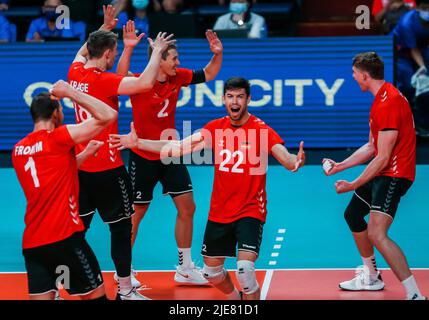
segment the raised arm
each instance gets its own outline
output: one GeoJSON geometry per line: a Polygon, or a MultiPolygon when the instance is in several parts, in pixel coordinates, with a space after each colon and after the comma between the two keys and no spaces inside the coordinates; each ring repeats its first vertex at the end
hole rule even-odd
{"type": "Polygon", "coordinates": [[[211,30],[206,30],[206,37],[208,41],[210,46],[210,50],[213,52],[213,56],[209,62],[204,69],[205,77],[206,81],[210,81],[214,79],[220,70],[222,64],[223,54],[223,47],[221,42],[217,36],[216,33],[211,30]]]}
{"type": "Polygon", "coordinates": [[[390,158],[398,136],[398,130],[388,130],[386,131],[380,131],[378,137],[378,154],[374,158],[367,166],[360,176],[352,182],[341,180],[337,181],[335,185],[337,193],[342,193],[350,191],[355,190],[366,183],[372,179],[383,169],[388,165],[390,158]]]}
{"type": "Polygon", "coordinates": [[[289,153],[285,146],[281,144],[277,144],[273,146],[271,151],[273,156],[287,169],[293,172],[297,172],[299,168],[305,164],[305,153],[303,148],[305,142],[301,141],[299,149],[298,154],[296,155],[289,153]]]}
{"type": "Polygon", "coordinates": [[[131,124],[131,131],[127,135],[111,134],[109,140],[110,148],[117,148],[120,150],[127,148],[132,149],[138,149],[161,154],[161,158],[172,157],[177,157],[197,151],[201,150],[206,147],[200,132],[194,134],[180,141],[174,140],[155,140],[139,139],[135,130],[133,122],[131,124]]]}
{"type": "Polygon", "coordinates": [[[127,76],[129,72],[131,59],[134,49],[145,35],[146,34],[142,33],[138,36],[136,35],[135,22],[130,20],[123,28],[123,38],[124,48],[122,54],[120,58],[117,66],[116,73],[120,75],[127,76]]]}
{"type": "MultiPolygon", "coordinates": [[[[110,31],[112,30],[116,27],[118,20],[116,17],[117,15],[116,10],[112,5],[108,5],[108,6],[103,5],[103,9],[104,19],[103,25],[98,29],[101,30],[110,31]]],[[[86,63],[88,59],[88,55],[89,55],[87,48],[87,42],[85,42],[83,46],[80,48],[73,61],[73,63],[78,62],[86,63]]]]}
{"type": "Polygon", "coordinates": [[[325,174],[329,176],[345,170],[352,167],[365,163],[374,157],[375,149],[373,143],[373,138],[371,132],[369,134],[369,142],[362,146],[357,150],[349,157],[342,162],[338,163],[330,159],[325,158],[322,162],[329,161],[331,169],[327,173],[325,170],[325,174]]]}
{"type": "Polygon", "coordinates": [[[105,103],[87,94],[73,89],[69,84],[62,80],[55,83],[50,91],[53,96],[59,99],[67,97],[74,101],[85,109],[91,114],[91,118],[79,124],[73,125],[67,125],[67,128],[73,141],[77,144],[85,142],[91,139],[97,135],[108,125],[117,119],[117,112],[105,103]]]}
{"type": "Polygon", "coordinates": [[[172,35],[167,36],[167,33],[162,33],[160,32],[157,37],[153,44],[153,51],[148,64],[145,69],[140,75],[139,77],[125,77],[121,82],[118,89],[118,95],[131,95],[140,93],[146,91],[151,90],[155,83],[156,79],[159,69],[161,58],[162,52],[171,44],[175,43],[177,41],[173,39],[170,39],[174,36],[172,35]]]}
{"type": "Polygon", "coordinates": [[[398,134],[398,130],[388,130],[386,131],[380,131],[378,137],[378,144],[377,142],[378,149],[378,153],[374,158],[368,165],[359,177],[353,182],[356,189],[373,178],[383,169],[387,166],[391,157],[392,152],[397,140],[398,134]]]}

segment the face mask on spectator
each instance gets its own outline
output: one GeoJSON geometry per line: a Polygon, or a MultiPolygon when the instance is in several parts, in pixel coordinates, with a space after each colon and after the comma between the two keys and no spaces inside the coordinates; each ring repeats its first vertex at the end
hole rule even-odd
{"type": "Polygon", "coordinates": [[[429,11],[419,11],[419,15],[422,20],[429,22],[429,11]]]}
{"type": "Polygon", "coordinates": [[[246,12],[248,7],[247,3],[230,3],[230,5],[229,9],[231,13],[236,14],[240,14],[246,12]]]}
{"type": "Polygon", "coordinates": [[[43,10],[45,18],[50,21],[56,21],[57,18],[61,15],[60,13],[56,13],[56,7],[44,7],[43,10]]]}
{"type": "Polygon", "coordinates": [[[132,3],[135,8],[135,9],[140,10],[145,10],[149,3],[149,0],[133,0],[132,3]]]}

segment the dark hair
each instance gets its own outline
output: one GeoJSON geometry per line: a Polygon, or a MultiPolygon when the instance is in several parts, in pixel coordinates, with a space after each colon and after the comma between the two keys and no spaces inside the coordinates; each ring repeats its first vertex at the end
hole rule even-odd
{"type": "MultiPolygon", "coordinates": [[[[171,44],[163,51],[161,56],[163,60],[167,60],[166,59],[168,55],[168,51],[172,49],[178,50],[177,49],[177,45],[175,44],[171,44]]],[[[153,51],[152,47],[149,44],[148,48],[148,52],[149,60],[151,56],[153,51]]]]}
{"type": "Polygon", "coordinates": [[[117,43],[118,35],[110,31],[99,30],[92,32],[89,36],[87,43],[87,47],[89,54],[90,59],[95,58],[101,58],[104,53],[107,49],[113,50],[117,43]]]}
{"type": "Polygon", "coordinates": [[[36,122],[44,120],[50,120],[54,111],[60,107],[59,101],[51,99],[50,93],[46,92],[42,92],[33,98],[30,108],[30,111],[33,121],[36,122]]]}
{"type": "Polygon", "coordinates": [[[244,88],[248,97],[250,94],[250,84],[248,80],[241,77],[231,77],[225,82],[224,87],[223,93],[225,96],[226,91],[229,90],[234,90],[244,88]]]}
{"type": "Polygon", "coordinates": [[[376,52],[365,52],[356,55],[353,60],[353,66],[363,71],[368,72],[372,79],[380,80],[384,80],[384,63],[382,59],[378,56],[376,52]]]}

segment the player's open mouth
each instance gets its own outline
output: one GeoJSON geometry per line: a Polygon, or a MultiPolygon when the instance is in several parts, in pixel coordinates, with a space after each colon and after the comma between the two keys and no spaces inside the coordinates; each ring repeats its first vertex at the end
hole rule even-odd
{"type": "Polygon", "coordinates": [[[235,115],[237,115],[240,111],[240,107],[233,107],[230,109],[232,114],[235,115]]]}

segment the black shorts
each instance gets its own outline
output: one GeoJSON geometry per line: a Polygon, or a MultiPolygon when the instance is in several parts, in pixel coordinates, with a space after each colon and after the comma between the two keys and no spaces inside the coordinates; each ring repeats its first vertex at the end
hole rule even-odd
{"type": "Polygon", "coordinates": [[[98,262],[92,250],[84,238],[83,233],[79,232],[61,241],[46,245],[23,250],[24,259],[27,272],[28,286],[30,295],[37,295],[59,290],[57,284],[60,284],[71,295],[85,295],[95,290],[103,284],[103,279],[98,262]]]}
{"type": "Polygon", "coordinates": [[[130,150],[129,165],[129,170],[134,193],[133,200],[134,204],[149,204],[153,198],[153,191],[157,183],[161,182],[163,189],[163,194],[166,195],[168,194],[172,197],[191,192],[193,191],[191,179],[188,171],[185,165],[181,163],[177,164],[165,164],[160,160],[148,160],[131,151],[130,150]]]}
{"type": "Polygon", "coordinates": [[[125,168],[125,165],[117,168],[100,172],[91,172],[79,171],[79,184],[80,188],[79,197],[79,213],[81,217],[92,215],[97,209],[104,223],[112,223],[117,222],[123,219],[129,218],[135,213],[131,202],[132,188],[131,182],[128,173],[125,168]]]}
{"type": "Polygon", "coordinates": [[[364,207],[367,215],[371,211],[381,213],[387,215],[393,219],[396,213],[401,197],[404,196],[412,184],[412,181],[402,178],[396,178],[385,176],[378,176],[360,187],[356,189],[349,205],[360,209],[361,211],[364,207]]]}
{"type": "Polygon", "coordinates": [[[236,257],[237,245],[239,251],[248,251],[256,253],[258,256],[262,239],[263,227],[263,222],[258,219],[250,217],[245,217],[231,223],[220,223],[209,221],[207,222],[201,254],[208,257],[236,257]]]}

